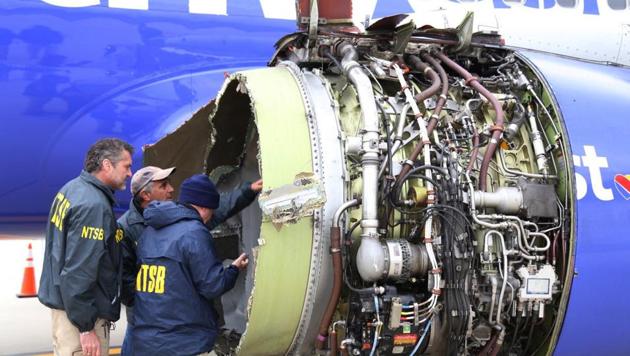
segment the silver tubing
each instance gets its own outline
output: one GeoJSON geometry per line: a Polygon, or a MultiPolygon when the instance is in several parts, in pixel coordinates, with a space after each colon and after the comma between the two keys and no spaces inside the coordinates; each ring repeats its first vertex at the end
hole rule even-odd
{"type": "Polygon", "coordinates": [[[344,212],[346,210],[351,207],[355,206],[359,204],[359,200],[358,199],[354,199],[346,202],[341,205],[337,210],[334,215],[333,220],[332,227],[339,227],[340,223],[341,216],[344,212]]]}
{"type": "Polygon", "coordinates": [[[363,152],[362,159],[363,183],[362,202],[362,218],[361,222],[362,236],[378,236],[377,203],[379,152],[378,147],[379,141],[378,114],[374,96],[370,79],[364,72],[357,61],[358,57],[358,53],[352,44],[348,42],[343,42],[337,47],[338,53],[342,56],[341,65],[344,73],[356,88],[362,112],[363,125],[362,148],[363,152]]]}

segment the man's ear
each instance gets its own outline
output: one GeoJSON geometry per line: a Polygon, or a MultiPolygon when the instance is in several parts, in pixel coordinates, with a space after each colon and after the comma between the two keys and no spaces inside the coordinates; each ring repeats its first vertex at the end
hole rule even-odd
{"type": "Polygon", "coordinates": [[[106,172],[108,172],[112,170],[113,169],[113,165],[111,161],[108,159],[104,159],[101,164],[102,170],[106,172]]]}
{"type": "Polygon", "coordinates": [[[150,202],[150,193],[146,192],[144,190],[137,194],[139,194],[143,202],[150,202]]]}

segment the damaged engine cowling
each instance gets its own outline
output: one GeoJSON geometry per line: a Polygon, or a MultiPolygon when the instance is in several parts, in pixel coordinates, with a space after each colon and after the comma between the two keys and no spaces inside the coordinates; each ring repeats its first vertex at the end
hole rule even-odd
{"type": "Polygon", "coordinates": [[[549,88],[525,56],[497,46],[483,46],[473,38],[471,47],[454,55],[441,34],[410,36],[404,44],[385,35],[366,36],[332,32],[318,35],[315,41],[303,33],[288,37],[272,61],[273,67],[235,73],[227,79],[210,115],[211,138],[205,161],[199,163],[225,189],[261,175],[265,186],[258,205],[249,208],[214,233],[221,253],[230,258],[243,250],[252,256],[249,271],[223,299],[226,332],[217,340],[217,352],[247,355],[310,354],[317,351],[358,355],[399,354],[462,355],[531,354],[541,350],[554,350],[569,293],[574,222],[570,156],[564,125],[549,88]]]}

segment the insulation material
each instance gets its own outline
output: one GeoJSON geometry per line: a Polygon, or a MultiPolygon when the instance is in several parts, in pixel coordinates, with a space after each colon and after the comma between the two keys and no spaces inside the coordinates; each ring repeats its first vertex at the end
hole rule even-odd
{"type": "Polygon", "coordinates": [[[170,176],[170,180],[175,191],[173,196],[178,197],[179,187],[184,179],[194,174],[202,173],[208,150],[209,139],[211,132],[211,128],[208,118],[214,107],[214,100],[203,107],[184,123],[174,132],[166,136],[154,144],[143,147],[143,162],[145,166],[150,165],[156,166],[164,168],[173,166],[177,167],[176,171],[170,176]]]}
{"type": "MultiPolygon", "coordinates": [[[[244,252],[250,256],[250,264],[245,273],[240,273],[233,289],[221,296],[226,334],[219,338],[218,341],[229,348],[234,348],[239,339],[231,340],[245,331],[247,320],[247,302],[253,287],[256,256],[255,250],[260,232],[261,213],[258,204],[255,202],[213,230],[213,236],[217,252],[227,259],[226,263],[231,263],[232,259],[244,252]],[[237,251],[232,250],[236,247],[237,251]]],[[[242,185],[259,179],[258,150],[258,136],[254,130],[246,145],[243,153],[237,153],[241,158],[240,165],[227,171],[218,168],[210,174],[217,176],[216,180],[219,191],[230,191],[242,185]],[[217,171],[225,172],[220,176],[217,171]]]]}

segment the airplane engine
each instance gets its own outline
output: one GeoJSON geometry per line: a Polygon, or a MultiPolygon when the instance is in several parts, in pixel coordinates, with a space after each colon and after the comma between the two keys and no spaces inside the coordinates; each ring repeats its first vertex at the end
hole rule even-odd
{"type": "Polygon", "coordinates": [[[468,46],[458,46],[452,32],[416,31],[407,35],[391,32],[321,32],[315,39],[302,32],[283,38],[269,67],[230,74],[214,102],[192,119],[200,125],[185,135],[176,132],[164,140],[179,140],[196,153],[166,151],[161,141],[145,152],[147,162],[182,165],[198,156],[189,171],[205,170],[224,190],[261,175],[265,186],[256,204],[213,232],[218,252],[231,259],[241,251],[249,252],[251,264],[233,291],[223,297],[224,332],[215,346],[219,354],[261,355],[325,353],[350,355],[460,355],[533,354],[553,349],[559,337],[571,287],[575,241],[575,203],[573,167],[565,126],[551,87],[525,54],[500,47],[492,35],[471,35],[468,46]],[[191,134],[202,141],[192,145],[191,134]]]}

